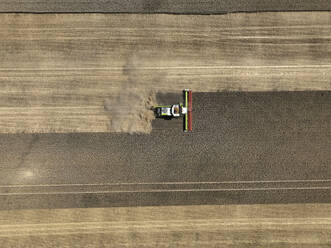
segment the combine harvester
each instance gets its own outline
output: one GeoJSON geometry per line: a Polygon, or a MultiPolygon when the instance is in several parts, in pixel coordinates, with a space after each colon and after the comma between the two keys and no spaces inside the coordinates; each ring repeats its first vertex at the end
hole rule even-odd
{"type": "Polygon", "coordinates": [[[169,120],[173,118],[184,117],[184,132],[188,132],[192,131],[192,90],[188,89],[183,90],[184,95],[185,105],[181,103],[172,105],[162,106],[156,106],[154,109],[156,117],[159,118],[169,119],[169,120]]]}

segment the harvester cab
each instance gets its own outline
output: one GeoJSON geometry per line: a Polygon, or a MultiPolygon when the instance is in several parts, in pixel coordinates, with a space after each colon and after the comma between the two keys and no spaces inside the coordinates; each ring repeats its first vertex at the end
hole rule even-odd
{"type": "Polygon", "coordinates": [[[188,89],[183,90],[184,95],[184,99],[185,105],[181,103],[171,105],[159,106],[154,107],[155,114],[157,118],[171,119],[173,118],[184,117],[184,131],[192,131],[192,91],[188,89]]]}

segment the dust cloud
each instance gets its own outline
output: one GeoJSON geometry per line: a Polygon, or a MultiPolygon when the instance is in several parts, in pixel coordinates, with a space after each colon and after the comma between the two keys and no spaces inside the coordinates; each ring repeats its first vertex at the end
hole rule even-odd
{"type": "Polygon", "coordinates": [[[108,99],[106,99],[104,105],[105,110],[110,120],[110,132],[126,132],[131,134],[136,133],[150,133],[152,130],[152,121],[155,117],[152,108],[155,103],[155,93],[152,91],[147,91],[136,89],[129,89],[121,91],[116,95],[118,96],[108,99]]]}
{"type": "Polygon", "coordinates": [[[128,78],[115,93],[114,91],[114,96],[105,100],[104,104],[104,108],[108,117],[110,120],[110,132],[124,132],[132,134],[135,133],[150,133],[152,130],[152,122],[155,118],[153,108],[156,104],[156,92],[152,89],[148,89],[145,84],[141,84],[141,76],[137,68],[140,63],[136,56],[132,56],[127,62],[123,68],[123,74],[128,78]]]}

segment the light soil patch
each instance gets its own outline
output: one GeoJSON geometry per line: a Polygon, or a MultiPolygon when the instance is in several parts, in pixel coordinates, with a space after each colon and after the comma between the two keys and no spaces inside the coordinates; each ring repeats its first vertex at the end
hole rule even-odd
{"type": "Polygon", "coordinates": [[[116,208],[74,209],[26,210],[0,211],[0,246],[5,247],[124,247],[267,247],[329,247],[331,243],[331,204],[283,204],[278,205],[266,205],[176,206],[116,208]]]}
{"type": "Polygon", "coordinates": [[[185,88],[190,88],[194,91],[211,92],[221,91],[324,90],[331,90],[331,27],[330,20],[331,14],[327,12],[291,12],[286,13],[246,13],[211,16],[165,15],[142,15],[68,14],[64,15],[54,14],[37,15],[27,14],[0,14],[0,133],[86,132],[130,132],[149,133],[154,116],[150,109],[155,103],[155,93],[179,93],[185,88]]]}

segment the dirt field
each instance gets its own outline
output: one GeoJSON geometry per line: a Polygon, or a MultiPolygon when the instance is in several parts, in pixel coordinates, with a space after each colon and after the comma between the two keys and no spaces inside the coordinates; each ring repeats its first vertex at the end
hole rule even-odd
{"type": "MultiPolygon", "coordinates": [[[[149,108],[156,102],[156,92],[177,93],[184,88],[207,92],[232,91],[331,90],[331,32],[330,14],[326,12],[234,14],[222,16],[155,15],[51,14],[40,15],[22,14],[0,14],[0,133],[87,132],[151,132],[153,116],[149,108]]],[[[291,176],[295,179],[329,178],[327,143],[329,120],[325,110],[318,116],[325,122],[310,118],[315,108],[299,112],[281,112],[287,126],[278,132],[277,124],[265,134],[277,134],[270,139],[251,128],[246,132],[247,125],[237,126],[230,122],[232,133],[225,127],[226,137],[207,134],[202,140],[197,136],[191,137],[191,153],[196,162],[183,167],[189,153],[175,153],[179,143],[169,147],[170,142],[161,138],[150,141],[142,137],[139,144],[130,134],[128,140],[119,137],[57,136],[52,138],[33,136],[29,139],[8,136],[2,139],[3,166],[1,179],[2,193],[9,194],[8,185],[18,179],[25,183],[42,182],[51,184],[59,180],[81,180],[89,184],[114,177],[118,181],[141,179],[173,179],[177,177],[190,182],[191,174],[211,181],[212,176],[231,177],[234,181],[247,176],[260,180],[266,177],[291,176]],[[169,165],[141,159],[147,157],[142,147],[167,158],[159,160],[169,165]],[[176,154],[177,164],[169,158],[169,154],[176,154]],[[158,142],[166,149],[160,149],[152,142],[158,142]],[[216,143],[225,145],[207,149],[216,143]],[[293,113],[297,114],[296,118],[289,118],[293,113]],[[251,141],[255,146],[246,145],[251,141]]],[[[239,247],[331,247],[331,204],[290,204],[266,205],[232,205],[178,206],[16,210],[0,211],[0,247],[239,247]]],[[[9,199],[6,203],[12,209],[22,208],[34,199],[28,195],[21,198],[22,202],[9,199]]],[[[265,124],[272,117],[261,112],[256,113],[265,124]]],[[[273,200],[279,202],[285,199],[275,192],[273,200]]],[[[328,191],[320,196],[327,201],[328,191]]],[[[98,199],[92,195],[85,202],[98,199]]],[[[210,126],[217,129],[220,121],[210,126]]],[[[243,106],[240,111],[250,114],[243,106]]],[[[231,116],[234,111],[224,112],[231,116]]],[[[154,159],[160,158],[152,153],[154,159]]]]}
{"type": "Polygon", "coordinates": [[[81,0],[12,0],[0,0],[0,12],[49,12],[59,13],[60,12],[81,12],[85,13],[90,12],[125,13],[198,13],[207,14],[214,13],[258,11],[289,11],[293,10],[298,11],[327,10],[331,10],[331,3],[327,0],[317,0],[313,1],[305,0],[270,0],[266,1],[254,0],[250,0],[248,5],[247,0],[189,0],[191,1],[183,0],[95,0],[91,1],[81,0]]]}
{"type": "Polygon", "coordinates": [[[151,15],[105,15],[101,14],[77,15],[48,14],[44,15],[18,14],[1,14],[0,22],[0,133],[80,132],[150,132],[153,115],[149,108],[155,103],[154,92],[177,92],[185,88],[203,92],[230,90],[256,91],[277,90],[329,90],[331,80],[330,12],[301,12],[291,13],[235,14],[220,16],[151,15]]]}
{"type": "Polygon", "coordinates": [[[331,204],[288,204],[286,205],[239,205],[205,206],[149,207],[127,208],[74,209],[28,210],[0,211],[0,247],[83,247],[143,247],[270,247],[331,247],[331,204]]]}

